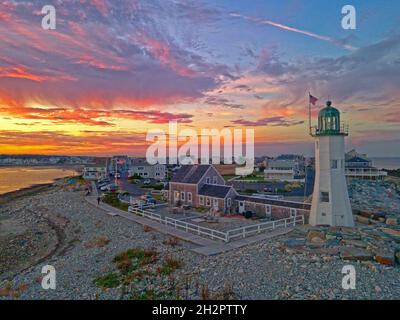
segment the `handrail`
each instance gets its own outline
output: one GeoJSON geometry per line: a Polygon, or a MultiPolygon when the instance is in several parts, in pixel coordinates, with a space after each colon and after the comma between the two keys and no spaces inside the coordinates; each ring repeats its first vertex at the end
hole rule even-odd
{"type": "Polygon", "coordinates": [[[182,229],[187,232],[192,231],[200,236],[202,235],[210,237],[212,240],[217,239],[228,242],[232,239],[239,237],[245,238],[248,235],[260,233],[263,231],[272,230],[283,227],[294,226],[298,223],[305,224],[305,219],[303,215],[265,222],[233,229],[229,230],[225,232],[205,227],[179,220],[168,217],[163,217],[160,215],[149,211],[136,208],[132,208],[130,211],[141,216],[150,218],[168,226],[172,226],[176,229],[182,229]]]}

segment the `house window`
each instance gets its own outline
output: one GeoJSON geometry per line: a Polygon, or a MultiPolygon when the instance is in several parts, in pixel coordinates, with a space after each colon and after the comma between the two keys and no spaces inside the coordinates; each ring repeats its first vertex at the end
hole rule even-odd
{"type": "Polygon", "coordinates": [[[265,208],[266,215],[270,215],[271,213],[271,206],[270,205],[266,205],[265,208]]]}
{"type": "Polygon", "coordinates": [[[218,199],[214,198],[213,201],[213,205],[214,207],[218,207],[218,199]]]}
{"type": "Polygon", "coordinates": [[[296,217],[297,215],[297,210],[293,208],[291,208],[290,211],[290,216],[292,217],[296,217]]]}
{"type": "Polygon", "coordinates": [[[214,176],[213,179],[213,184],[217,184],[217,176],[214,176]]]}
{"type": "Polygon", "coordinates": [[[187,193],[187,198],[188,202],[192,202],[192,193],[190,192],[187,193]]]}
{"type": "Polygon", "coordinates": [[[231,198],[228,198],[227,201],[227,207],[230,208],[232,203],[231,202],[231,198]]]}
{"type": "Polygon", "coordinates": [[[147,176],[148,176],[148,173],[146,172],[142,175],[147,176]]]}
{"type": "Polygon", "coordinates": [[[211,206],[211,199],[208,197],[206,197],[206,206],[211,206]]]}
{"type": "Polygon", "coordinates": [[[206,180],[206,184],[210,184],[210,182],[211,182],[209,177],[207,177],[206,180]]]}
{"type": "Polygon", "coordinates": [[[181,192],[181,200],[184,201],[185,201],[185,192],[181,192]]]}
{"type": "Polygon", "coordinates": [[[331,167],[333,169],[337,169],[338,167],[338,160],[332,160],[331,167]]]}
{"type": "Polygon", "coordinates": [[[329,202],[329,192],[321,192],[321,202],[329,202]]]}
{"type": "Polygon", "coordinates": [[[204,197],[203,196],[199,196],[199,203],[200,205],[204,205],[204,197]]]}
{"type": "Polygon", "coordinates": [[[174,193],[174,197],[175,201],[178,201],[179,199],[179,193],[180,195],[179,191],[175,191],[174,193]]]}

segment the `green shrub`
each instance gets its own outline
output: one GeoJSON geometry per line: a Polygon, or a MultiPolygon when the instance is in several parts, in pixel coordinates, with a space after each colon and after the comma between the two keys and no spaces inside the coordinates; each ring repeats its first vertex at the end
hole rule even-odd
{"type": "Polygon", "coordinates": [[[110,272],[104,276],[96,278],[94,282],[96,286],[106,289],[109,288],[114,288],[119,286],[120,282],[118,275],[114,273],[110,272]]]}

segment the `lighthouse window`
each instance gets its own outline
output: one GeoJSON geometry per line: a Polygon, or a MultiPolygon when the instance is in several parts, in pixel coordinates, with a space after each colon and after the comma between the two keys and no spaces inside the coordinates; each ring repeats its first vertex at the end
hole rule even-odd
{"type": "Polygon", "coordinates": [[[329,192],[321,192],[321,202],[329,202],[329,192]]]}
{"type": "Polygon", "coordinates": [[[332,169],[337,169],[338,167],[338,160],[332,160],[332,166],[331,164],[332,169]]]}

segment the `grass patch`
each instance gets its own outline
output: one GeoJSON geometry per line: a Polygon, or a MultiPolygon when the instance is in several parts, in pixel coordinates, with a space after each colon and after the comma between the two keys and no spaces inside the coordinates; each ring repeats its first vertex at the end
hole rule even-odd
{"type": "Polygon", "coordinates": [[[169,256],[165,258],[164,263],[159,269],[158,272],[164,275],[168,275],[179,269],[183,267],[183,262],[171,256],[169,256]]]}
{"type": "Polygon", "coordinates": [[[121,253],[114,257],[114,263],[120,263],[118,262],[129,260],[136,259],[139,265],[143,266],[154,262],[157,261],[158,257],[158,253],[156,250],[150,249],[148,250],[140,248],[131,248],[133,249],[129,249],[126,251],[121,253]]]}
{"type": "Polygon", "coordinates": [[[93,240],[86,242],[84,246],[86,248],[98,248],[106,246],[107,244],[111,242],[111,241],[108,237],[104,236],[101,236],[93,240]]]}
{"type": "Polygon", "coordinates": [[[96,278],[94,282],[96,286],[105,289],[118,287],[120,285],[120,281],[118,275],[115,273],[111,272],[101,277],[96,278]]]}
{"type": "Polygon", "coordinates": [[[113,193],[106,193],[102,201],[114,207],[124,211],[128,211],[129,205],[129,204],[122,202],[119,200],[117,194],[113,193]]]}

